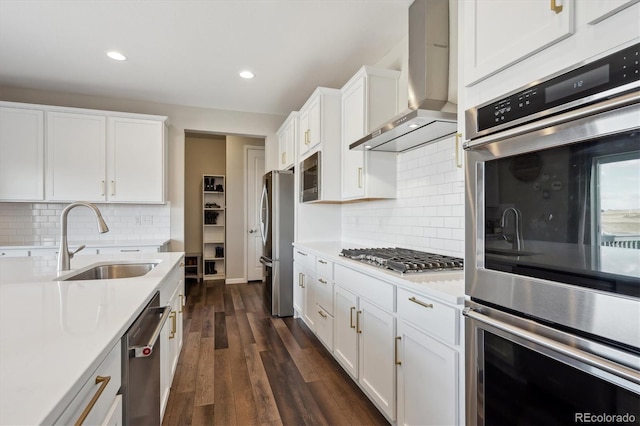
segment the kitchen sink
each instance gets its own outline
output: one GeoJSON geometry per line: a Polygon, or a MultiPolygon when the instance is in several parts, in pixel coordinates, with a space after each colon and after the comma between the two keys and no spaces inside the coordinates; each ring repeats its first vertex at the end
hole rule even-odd
{"type": "Polygon", "coordinates": [[[90,280],[113,279],[130,278],[144,276],[154,268],[159,263],[123,263],[121,264],[111,264],[99,265],[65,278],[61,279],[62,281],[71,280],[90,280]]]}

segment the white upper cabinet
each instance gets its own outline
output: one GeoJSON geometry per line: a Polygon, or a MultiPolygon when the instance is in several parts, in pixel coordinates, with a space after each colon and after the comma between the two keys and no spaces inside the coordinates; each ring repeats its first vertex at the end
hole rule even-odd
{"type": "Polygon", "coordinates": [[[0,178],[0,201],[30,201],[37,200],[67,202],[77,200],[94,202],[133,203],[164,203],[166,182],[166,117],[35,105],[29,105],[32,109],[2,107],[0,111],[2,119],[0,134],[1,163],[0,178]]]}
{"type": "Polygon", "coordinates": [[[97,115],[48,111],[46,115],[47,125],[47,156],[46,199],[54,201],[65,201],[80,200],[94,202],[106,201],[106,117],[97,115]]]}
{"type": "Polygon", "coordinates": [[[44,199],[44,113],[38,110],[4,107],[0,107],[0,201],[38,201],[44,199]]]}
{"type": "Polygon", "coordinates": [[[329,144],[337,143],[339,136],[340,114],[340,91],[336,89],[318,87],[299,111],[298,140],[298,161],[304,158],[318,149],[325,148],[329,144]]]}
{"type": "Polygon", "coordinates": [[[279,171],[289,169],[294,166],[294,161],[295,157],[294,152],[298,131],[298,111],[290,112],[290,114],[277,132],[279,149],[278,166],[279,171]]]}
{"type": "Polygon", "coordinates": [[[342,199],[349,200],[364,198],[395,198],[396,192],[396,154],[390,153],[366,152],[360,149],[350,150],[350,145],[383,125],[398,113],[398,85],[399,71],[372,68],[364,66],[342,87],[342,124],[341,128],[342,150],[342,199]]]}
{"type": "Polygon", "coordinates": [[[107,200],[114,202],[160,203],[164,201],[164,167],[165,163],[164,152],[165,139],[164,125],[163,121],[113,117],[109,117],[108,122],[107,155],[107,179],[108,187],[107,200]]]}
{"type": "Polygon", "coordinates": [[[588,0],[590,1],[581,2],[577,8],[577,17],[578,25],[585,24],[590,25],[594,25],[603,20],[640,1],[640,0],[588,0]]]}
{"type": "Polygon", "coordinates": [[[463,41],[465,48],[464,75],[464,85],[469,86],[537,52],[570,36],[574,31],[574,0],[532,0],[524,1],[502,0],[470,0],[464,2],[463,31],[463,41]]]}

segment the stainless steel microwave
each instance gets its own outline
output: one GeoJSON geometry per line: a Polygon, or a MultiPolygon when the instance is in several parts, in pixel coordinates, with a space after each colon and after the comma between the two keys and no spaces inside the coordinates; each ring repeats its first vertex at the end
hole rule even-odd
{"type": "Polygon", "coordinates": [[[300,202],[308,202],[320,200],[321,182],[321,154],[319,150],[305,159],[300,164],[300,202]]]}

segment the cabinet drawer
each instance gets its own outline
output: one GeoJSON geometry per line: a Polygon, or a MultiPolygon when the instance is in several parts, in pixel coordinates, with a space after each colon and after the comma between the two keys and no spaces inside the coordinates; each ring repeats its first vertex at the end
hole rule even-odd
{"type": "Polygon", "coordinates": [[[330,314],[333,315],[333,282],[326,278],[321,276],[318,276],[315,283],[316,303],[330,314]]]}
{"type": "Polygon", "coordinates": [[[398,289],[398,299],[397,306],[398,317],[414,325],[425,332],[449,344],[457,345],[459,338],[458,334],[459,316],[459,311],[456,309],[435,301],[432,299],[402,289],[398,289]]]}
{"type": "Polygon", "coordinates": [[[315,331],[320,340],[323,342],[330,352],[333,352],[333,316],[316,304],[316,312],[314,312],[315,321],[315,331]]]}
{"type": "Polygon", "coordinates": [[[395,286],[362,273],[353,270],[340,265],[335,265],[334,270],[334,282],[355,293],[359,296],[367,299],[384,309],[391,312],[395,312],[395,302],[394,295],[395,286]]]}
{"type": "Polygon", "coordinates": [[[132,246],[130,247],[106,247],[98,248],[98,254],[109,254],[132,253],[137,253],[141,252],[150,253],[156,253],[160,251],[160,246],[132,246]]]}
{"type": "Polygon", "coordinates": [[[323,277],[329,280],[333,280],[333,262],[318,257],[316,263],[316,273],[318,277],[323,277]]]}
{"type": "Polygon", "coordinates": [[[313,255],[303,250],[294,247],[294,261],[311,270],[311,271],[315,271],[316,257],[313,255]]]}
{"type": "Polygon", "coordinates": [[[56,424],[65,425],[76,423],[84,411],[90,404],[91,400],[100,390],[103,385],[105,387],[96,402],[89,412],[83,424],[92,425],[101,424],[110,417],[112,422],[114,421],[112,410],[116,394],[120,388],[121,382],[121,344],[118,342],[100,365],[92,374],[88,380],[71,402],[60,417],[57,419],[56,424]],[[104,381],[96,383],[97,376],[109,378],[108,384],[104,381]]]}

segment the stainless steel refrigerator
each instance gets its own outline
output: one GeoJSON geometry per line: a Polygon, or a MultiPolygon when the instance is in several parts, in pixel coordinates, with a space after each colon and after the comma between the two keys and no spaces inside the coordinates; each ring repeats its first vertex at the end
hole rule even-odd
{"type": "Polygon", "coordinates": [[[293,249],[292,245],[294,236],[294,176],[292,171],[271,171],[263,176],[263,187],[260,205],[260,229],[263,246],[263,254],[260,261],[265,267],[264,301],[272,315],[283,317],[293,315],[293,249]]]}

